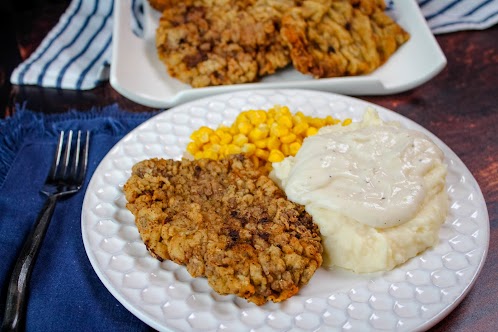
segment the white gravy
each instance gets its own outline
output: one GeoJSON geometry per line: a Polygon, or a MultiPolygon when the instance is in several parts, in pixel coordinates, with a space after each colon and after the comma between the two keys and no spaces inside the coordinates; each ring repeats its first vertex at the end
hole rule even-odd
{"type": "Polygon", "coordinates": [[[420,208],[426,195],[423,176],[440,160],[444,158],[442,151],[428,138],[422,133],[392,125],[376,125],[348,131],[344,128],[337,130],[325,128],[316,135],[306,139],[296,156],[289,160],[290,165],[273,168],[276,173],[280,172],[278,178],[284,179],[281,184],[290,200],[304,205],[311,204],[316,207],[338,210],[345,215],[363,224],[377,228],[386,228],[400,225],[412,219],[420,208]]]}

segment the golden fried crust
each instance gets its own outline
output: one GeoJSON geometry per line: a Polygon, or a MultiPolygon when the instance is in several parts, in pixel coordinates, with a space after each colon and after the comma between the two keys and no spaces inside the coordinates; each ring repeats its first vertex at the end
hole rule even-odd
{"type": "Polygon", "coordinates": [[[162,12],[164,10],[169,6],[174,3],[175,0],[148,0],[149,5],[153,8],[157,10],[162,12]]]}
{"type": "Polygon", "coordinates": [[[322,248],[319,230],[303,207],[287,200],[284,193],[261,171],[255,169],[250,161],[241,156],[234,156],[220,161],[207,160],[181,161],[153,159],[140,162],[133,167],[132,175],[125,185],[124,190],[128,202],[127,207],[136,217],[136,225],[145,244],[152,255],[161,260],[168,259],[185,266],[193,277],[205,276],[214,290],[221,294],[235,294],[259,305],[269,301],[280,302],[297,293],[300,287],[308,283],[315,271],[322,263],[322,248]]]}
{"type": "Polygon", "coordinates": [[[371,72],[381,65],[405,42],[409,39],[409,35],[400,26],[384,13],[385,5],[382,0],[307,0],[289,10],[282,18],[281,36],[286,44],[290,49],[290,54],[294,67],[299,71],[306,74],[311,74],[317,78],[366,74],[371,72]]]}
{"type": "Polygon", "coordinates": [[[166,65],[170,75],[195,87],[253,82],[265,75],[274,73],[278,69],[290,64],[289,51],[282,41],[279,31],[280,20],[283,13],[295,3],[291,0],[215,0],[191,0],[189,1],[179,1],[175,4],[165,7],[156,34],[156,46],[159,57],[166,65]]]}

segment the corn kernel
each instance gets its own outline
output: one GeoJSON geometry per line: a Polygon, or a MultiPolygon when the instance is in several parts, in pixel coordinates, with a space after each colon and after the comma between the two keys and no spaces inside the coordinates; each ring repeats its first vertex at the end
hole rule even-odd
{"type": "Polygon", "coordinates": [[[232,135],[231,135],[228,133],[222,133],[220,136],[220,140],[219,144],[225,145],[231,143],[232,139],[232,135]]]}
{"type": "Polygon", "coordinates": [[[329,115],[325,118],[327,126],[328,125],[334,125],[340,123],[340,120],[336,119],[329,115]]]}
{"type": "Polygon", "coordinates": [[[246,121],[242,121],[244,122],[239,122],[237,125],[237,127],[240,133],[245,134],[243,135],[248,135],[249,133],[253,128],[253,127],[250,122],[246,121]]]}
{"type": "Polygon", "coordinates": [[[291,143],[295,141],[297,137],[294,133],[288,133],[290,134],[280,137],[280,141],[287,144],[291,143]]]}
{"type": "Polygon", "coordinates": [[[265,139],[259,140],[255,142],[254,143],[256,147],[262,149],[267,148],[268,144],[269,138],[267,138],[265,139]]]}
{"type": "Polygon", "coordinates": [[[289,145],[290,152],[289,150],[289,152],[291,156],[295,156],[301,147],[301,143],[299,142],[294,142],[289,145]]]}
{"type": "Polygon", "coordinates": [[[249,119],[248,114],[252,111],[248,110],[246,111],[244,111],[240,112],[238,116],[237,115],[237,119],[241,120],[242,121],[249,121],[249,119]]]}
{"type": "Polygon", "coordinates": [[[292,118],[288,116],[282,116],[277,119],[277,121],[278,125],[283,127],[290,128],[288,129],[292,128],[293,123],[292,122],[292,118]]]}
{"type": "Polygon", "coordinates": [[[272,149],[269,154],[268,159],[269,162],[278,162],[282,161],[285,157],[283,153],[281,151],[274,149],[272,149]]]}
{"type": "Polygon", "coordinates": [[[202,151],[198,151],[194,154],[194,158],[197,159],[202,159],[204,154],[203,153],[202,151]]]}
{"type": "Polygon", "coordinates": [[[298,124],[299,123],[305,122],[305,117],[303,113],[299,111],[299,112],[296,113],[292,118],[294,125],[298,124]]]}
{"type": "Polygon", "coordinates": [[[241,150],[244,154],[249,155],[249,156],[254,154],[256,150],[256,145],[252,143],[245,143],[241,148],[241,150]]]}
{"type": "Polygon", "coordinates": [[[227,148],[226,154],[237,154],[241,153],[241,147],[233,144],[229,144],[227,148]]]}
{"type": "Polygon", "coordinates": [[[352,119],[350,118],[345,119],[342,123],[342,126],[347,126],[352,123],[352,119]]]}
{"type": "Polygon", "coordinates": [[[315,135],[318,131],[318,129],[314,127],[309,127],[306,132],[306,136],[311,136],[315,135]]]}
{"type": "Polygon", "coordinates": [[[276,115],[291,115],[290,112],[289,108],[286,106],[282,106],[278,105],[275,107],[276,113],[276,115]]]}
{"type": "Polygon", "coordinates": [[[191,139],[200,143],[207,143],[209,140],[209,136],[212,130],[212,129],[209,128],[204,126],[200,128],[191,135],[191,139]]]}
{"type": "Polygon", "coordinates": [[[207,143],[202,146],[203,151],[206,151],[211,149],[212,145],[211,143],[207,143]]]}
{"type": "Polygon", "coordinates": [[[268,138],[267,145],[268,150],[274,149],[278,149],[279,148],[281,144],[280,140],[276,137],[273,136],[268,138]]]}
{"type": "Polygon", "coordinates": [[[319,128],[323,127],[326,123],[324,119],[318,118],[310,118],[309,123],[310,125],[314,127],[319,128]]]}
{"type": "Polygon", "coordinates": [[[256,126],[265,122],[267,118],[266,113],[263,111],[249,111],[248,113],[248,117],[251,124],[255,126],[256,126]]]}
{"type": "Polygon", "coordinates": [[[215,133],[214,133],[210,135],[209,136],[209,142],[213,144],[219,144],[221,140],[219,136],[215,133]]]}
{"type": "Polygon", "coordinates": [[[292,132],[297,135],[305,135],[306,133],[306,131],[309,127],[308,123],[307,123],[303,121],[296,124],[293,128],[292,132]]]}
{"type": "Polygon", "coordinates": [[[267,120],[268,116],[267,112],[263,110],[257,110],[256,112],[260,118],[264,119],[263,123],[264,122],[267,120]]]}
{"type": "Polygon", "coordinates": [[[234,144],[238,146],[242,146],[243,145],[249,141],[248,137],[243,134],[238,134],[234,136],[232,140],[232,144],[234,144]]]}
{"type": "Polygon", "coordinates": [[[198,145],[194,142],[189,142],[191,143],[188,143],[187,147],[187,151],[193,155],[195,155],[195,153],[199,151],[199,149],[198,145]]]}
{"type": "Polygon", "coordinates": [[[290,145],[288,144],[282,144],[280,148],[280,149],[285,156],[289,156],[290,154],[290,145]]]}
{"type": "Polygon", "coordinates": [[[289,133],[289,129],[287,127],[281,126],[276,123],[275,123],[271,126],[270,133],[273,136],[279,137],[287,135],[289,133]]]}
{"type": "Polygon", "coordinates": [[[255,154],[257,157],[261,159],[266,160],[268,159],[269,153],[267,150],[260,149],[256,149],[255,154]]]}
{"type": "Polygon", "coordinates": [[[212,144],[210,148],[210,150],[214,152],[219,153],[221,149],[221,146],[218,144],[212,144]]]}
{"type": "Polygon", "coordinates": [[[252,142],[255,142],[259,140],[263,139],[267,137],[269,133],[269,127],[265,124],[260,124],[259,126],[251,130],[251,131],[248,136],[249,136],[249,140],[252,142]]]}
{"type": "Polygon", "coordinates": [[[216,134],[220,136],[221,133],[225,133],[229,132],[230,127],[229,127],[225,125],[220,125],[215,131],[216,134]]]}
{"type": "Polygon", "coordinates": [[[221,144],[220,149],[218,153],[220,158],[223,158],[227,156],[228,154],[228,145],[222,145],[221,144]]]}
{"type": "Polygon", "coordinates": [[[216,160],[218,159],[218,154],[215,152],[211,150],[207,150],[202,154],[204,154],[204,158],[216,160]]]}

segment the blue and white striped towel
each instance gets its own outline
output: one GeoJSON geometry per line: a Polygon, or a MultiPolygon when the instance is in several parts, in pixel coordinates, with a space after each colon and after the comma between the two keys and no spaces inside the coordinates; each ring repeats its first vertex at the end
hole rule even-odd
{"type": "MultiPolygon", "coordinates": [[[[113,0],[72,0],[67,10],[61,17],[58,23],[45,38],[35,52],[15,69],[11,76],[11,84],[24,85],[37,85],[47,87],[81,90],[92,89],[109,78],[109,68],[111,60],[111,55],[113,0]]],[[[417,0],[433,34],[439,34],[462,30],[476,30],[488,28],[498,22],[498,0],[417,0]]],[[[140,37],[142,30],[143,6],[144,0],[129,0],[134,17],[132,29],[140,37]]],[[[388,5],[392,5],[392,1],[388,0],[388,5]]]]}
{"type": "Polygon", "coordinates": [[[17,67],[11,75],[11,83],[21,85],[26,84],[67,89],[84,90],[93,88],[109,78],[109,67],[111,56],[111,51],[113,19],[113,0],[72,0],[69,6],[56,25],[47,35],[32,55],[17,67]]]}

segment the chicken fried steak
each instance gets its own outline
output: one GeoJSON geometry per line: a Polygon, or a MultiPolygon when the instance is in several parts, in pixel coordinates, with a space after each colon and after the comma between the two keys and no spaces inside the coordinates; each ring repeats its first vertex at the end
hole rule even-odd
{"type": "Polygon", "coordinates": [[[251,161],[238,154],[219,161],[204,159],[192,161],[184,160],[180,161],[153,159],[140,162],[133,167],[132,175],[124,187],[128,209],[134,214],[137,227],[145,244],[152,255],[160,260],[170,260],[185,266],[193,277],[205,276],[213,289],[220,294],[235,294],[259,305],[269,301],[280,302],[296,294],[300,287],[308,283],[314,273],[322,264],[322,248],[319,230],[303,207],[287,200],[285,194],[262,171],[255,169],[251,161]]]}
{"type": "Polygon", "coordinates": [[[166,6],[162,14],[156,34],[156,46],[159,57],[165,64],[170,75],[195,87],[255,82],[262,76],[273,73],[278,69],[290,64],[289,51],[282,42],[279,30],[280,20],[283,12],[295,3],[290,0],[192,0],[188,1],[177,1],[174,5],[166,6]]]}
{"type": "Polygon", "coordinates": [[[299,5],[286,12],[282,19],[281,34],[285,43],[290,49],[290,54],[294,67],[299,71],[306,74],[311,74],[316,78],[366,74],[371,72],[387,61],[390,56],[405,42],[409,39],[409,34],[385,13],[385,4],[383,0],[305,0],[299,5]]]}

